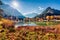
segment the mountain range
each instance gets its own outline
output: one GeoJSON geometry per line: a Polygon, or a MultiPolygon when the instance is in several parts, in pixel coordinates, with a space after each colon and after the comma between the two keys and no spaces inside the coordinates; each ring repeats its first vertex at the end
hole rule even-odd
{"type": "MultiPolygon", "coordinates": [[[[25,18],[25,16],[23,16],[21,12],[20,12],[16,9],[7,4],[4,4],[1,0],[0,2],[0,9],[4,10],[3,11],[3,13],[4,17],[8,16],[8,17],[12,16],[13,17],[21,18],[25,18]]],[[[49,15],[60,15],[60,10],[54,9],[50,7],[49,7],[45,9],[42,13],[38,15],[37,13],[30,13],[26,15],[26,17],[33,18],[40,17],[38,18],[43,18],[47,16],[47,15],[51,16],[49,15]]]]}

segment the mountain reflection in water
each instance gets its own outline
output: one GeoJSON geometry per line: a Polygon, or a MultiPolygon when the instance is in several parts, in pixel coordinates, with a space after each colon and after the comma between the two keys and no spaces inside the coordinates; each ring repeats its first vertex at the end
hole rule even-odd
{"type": "Polygon", "coordinates": [[[20,23],[16,23],[15,26],[15,27],[24,26],[36,26],[36,24],[34,23],[28,23],[18,22],[20,23]]]}

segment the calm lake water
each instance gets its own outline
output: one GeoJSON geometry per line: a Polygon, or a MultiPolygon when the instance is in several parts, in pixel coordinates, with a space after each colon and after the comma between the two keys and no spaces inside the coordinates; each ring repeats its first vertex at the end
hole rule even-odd
{"type": "Polygon", "coordinates": [[[36,26],[36,24],[34,23],[27,23],[19,22],[15,24],[15,27],[24,26],[36,26]]]}

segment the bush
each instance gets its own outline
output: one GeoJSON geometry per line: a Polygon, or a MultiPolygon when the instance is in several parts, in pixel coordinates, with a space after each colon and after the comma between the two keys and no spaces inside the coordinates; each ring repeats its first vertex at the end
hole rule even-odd
{"type": "Polygon", "coordinates": [[[14,28],[9,28],[9,30],[8,28],[9,32],[15,32],[14,28]]]}

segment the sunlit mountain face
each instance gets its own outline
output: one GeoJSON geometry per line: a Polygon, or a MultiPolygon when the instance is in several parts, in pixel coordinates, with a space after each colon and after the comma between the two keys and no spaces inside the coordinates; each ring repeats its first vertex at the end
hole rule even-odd
{"type": "Polygon", "coordinates": [[[55,9],[50,7],[47,7],[42,13],[34,17],[45,18],[47,16],[59,16],[60,14],[60,10],[55,9]]]}
{"type": "Polygon", "coordinates": [[[0,9],[1,9],[5,12],[3,13],[9,16],[14,16],[20,18],[24,18],[24,16],[18,11],[12,7],[7,4],[2,3],[2,1],[0,1],[0,9]]]}

